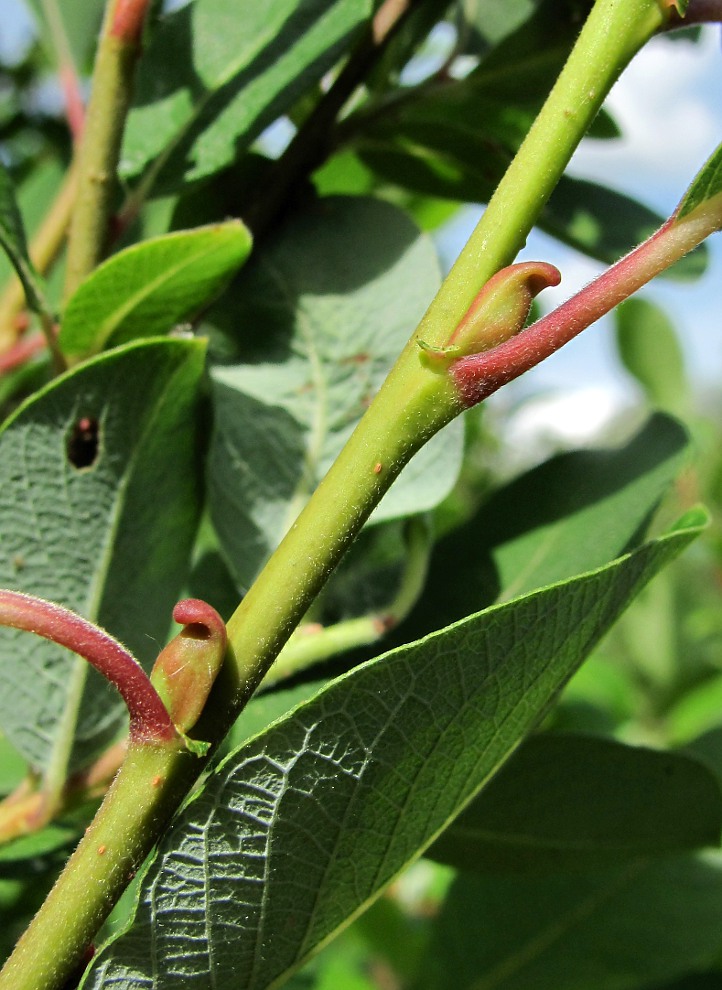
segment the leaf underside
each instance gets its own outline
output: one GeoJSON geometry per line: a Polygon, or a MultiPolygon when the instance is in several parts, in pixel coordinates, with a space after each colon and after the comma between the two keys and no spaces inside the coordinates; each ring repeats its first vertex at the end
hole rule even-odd
{"type": "Polygon", "coordinates": [[[176,821],[142,882],[137,915],[129,930],[94,957],[83,990],[180,990],[195,985],[223,990],[279,988],[304,960],[358,913],[437,836],[507,758],[589,650],[653,573],[686,546],[696,533],[699,516],[685,526],[592,573],[489,610],[354,670],[225,760],[176,821]]]}
{"type": "MultiPolygon", "coordinates": [[[[0,433],[0,528],[3,552],[0,558],[0,586],[40,596],[71,608],[108,629],[147,665],[153,660],[168,631],[171,610],[180,591],[199,512],[197,416],[197,391],[203,366],[204,347],[201,341],[156,340],[121,348],[59,378],[22,406],[0,433]]],[[[125,708],[112,688],[84,662],[48,641],[5,628],[0,631],[0,725],[34,767],[45,770],[75,733],[70,769],[85,765],[110,742],[124,724],[125,708]]]]}

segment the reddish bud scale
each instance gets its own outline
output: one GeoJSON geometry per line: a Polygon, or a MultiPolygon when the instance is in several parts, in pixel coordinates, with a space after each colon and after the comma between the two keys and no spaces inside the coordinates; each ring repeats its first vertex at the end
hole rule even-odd
{"type": "Polygon", "coordinates": [[[506,267],[498,272],[488,281],[477,295],[444,346],[436,347],[428,345],[421,338],[417,341],[421,350],[420,360],[426,368],[444,375],[463,358],[483,354],[502,345],[521,331],[527,320],[534,297],[547,286],[560,284],[561,274],[553,265],[541,262],[525,262],[506,267]]]}
{"type": "Polygon", "coordinates": [[[183,629],[160,653],[153,668],[151,679],[165,703],[174,724],[178,730],[184,733],[192,729],[200,716],[216,676],[223,662],[227,641],[225,624],[215,610],[205,602],[195,599],[189,599],[177,603],[173,613],[175,621],[184,625],[183,629]]]}
{"type": "Polygon", "coordinates": [[[485,399],[499,388],[540,363],[674,262],[685,254],[718,227],[716,214],[696,220],[694,214],[680,220],[676,214],[648,239],[552,312],[510,339],[489,350],[460,358],[451,364],[449,371],[463,405],[467,408],[485,399]]]}

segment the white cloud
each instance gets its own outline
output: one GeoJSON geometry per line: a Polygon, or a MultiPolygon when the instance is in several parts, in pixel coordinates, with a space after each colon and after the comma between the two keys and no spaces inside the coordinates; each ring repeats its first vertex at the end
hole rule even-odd
{"type": "Polygon", "coordinates": [[[611,92],[607,105],[623,131],[623,140],[585,142],[574,157],[571,170],[576,174],[608,181],[630,192],[653,197],[655,206],[669,210],[674,206],[697,170],[719,142],[722,131],[722,62],[718,29],[706,29],[698,45],[673,41],[663,37],[653,39],[636,57],[611,92]]]}

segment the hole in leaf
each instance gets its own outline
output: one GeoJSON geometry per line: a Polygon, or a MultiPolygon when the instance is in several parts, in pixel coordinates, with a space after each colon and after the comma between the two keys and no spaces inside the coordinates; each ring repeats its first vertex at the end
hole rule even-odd
{"type": "Polygon", "coordinates": [[[87,468],[93,465],[98,455],[99,443],[99,425],[96,419],[89,417],[81,417],[75,424],[67,441],[67,454],[69,462],[77,469],[87,468]]]}

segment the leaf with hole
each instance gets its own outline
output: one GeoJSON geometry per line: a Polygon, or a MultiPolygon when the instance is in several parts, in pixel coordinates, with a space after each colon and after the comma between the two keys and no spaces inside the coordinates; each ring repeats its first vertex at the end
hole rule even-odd
{"type": "MultiPolygon", "coordinates": [[[[4,549],[0,559],[0,586],[57,601],[108,629],[148,666],[154,659],[170,625],[172,608],[181,590],[200,511],[198,393],[204,362],[204,343],[190,340],[156,340],[129,345],[93,360],[52,382],[20,407],[0,431],[0,527],[4,549]]],[[[88,664],[49,642],[15,630],[0,629],[0,726],[34,768],[57,774],[86,765],[116,737],[125,723],[125,708],[116,693],[88,664]]]]}

